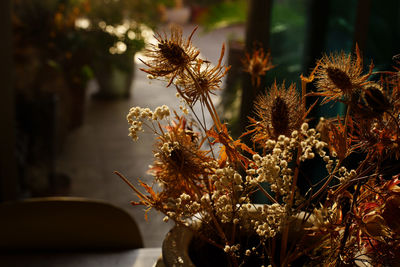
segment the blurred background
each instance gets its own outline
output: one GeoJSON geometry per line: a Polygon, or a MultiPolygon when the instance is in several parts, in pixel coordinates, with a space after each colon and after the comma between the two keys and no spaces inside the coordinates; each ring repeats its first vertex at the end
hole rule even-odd
{"type": "MultiPolygon", "coordinates": [[[[257,46],[271,52],[274,67],[262,80],[261,91],[275,81],[299,84],[299,74],[308,75],[322,53],[343,50],[350,53],[358,43],[367,65],[373,59],[377,70],[391,69],[394,64],[392,57],[400,52],[400,2],[396,0],[193,0],[1,0],[0,5],[0,52],[1,102],[0,197],[1,201],[47,196],[76,196],[105,200],[127,210],[138,222],[146,247],[158,247],[171,225],[162,222],[162,215],[151,211],[147,222],[144,218],[144,207],[132,207],[129,202],[135,199],[133,193],[112,171],[118,170],[134,182],[138,178],[151,182],[151,178],[146,172],[151,161],[153,136],[143,134],[139,143],[133,143],[128,136],[128,125],[125,118],[131,106],[154,107],[164,104],[179,109],[174,90],[157,81],[148,81],[145,74],[137,69],[144,66],[139,59],[146,44],[154,41],[153,32],[167,30],[170,23],[181,24],[187,37],[195,26],[200,26],[192,42],[201,50],[201,56],[214,63],[218,60],[222,43],[226,43],[225,64],[233,66],[224,81],[221,92],[215,99],[223,116],[229,123],[234,135],[242,131],[252,110],[251,105],[257,92],[252,90],[250,76],[243,72],[242,59],[257,46]]],[[[341,105],[316,109],[313,114],[335,114],[341,111],[341,105]]]]}

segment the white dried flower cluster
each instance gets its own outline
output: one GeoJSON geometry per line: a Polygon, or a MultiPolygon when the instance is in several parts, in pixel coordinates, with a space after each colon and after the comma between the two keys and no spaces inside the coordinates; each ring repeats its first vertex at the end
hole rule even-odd
{"type": "MultiPolygon", "coordinates": [[[[286,214],[286,207],[277,203],[269,205],[265,204],[263,206],[259,205],[255,205],[249,202],[238,205],[236,213],[238,223],[240,220],[240,229],[244,230],[245,229],[256,232],[263,240],[273,237],[279,232],[283,219],[286,214]]],[[[246,251],[246,255],[251,253],[246,251]]]]}
{"type": "Polygon", "coordinates": [[[273,192],[282,196],[288,195],[291,189],[292,175],[292,171],[287,164],[293,159],[293,153],[297,147],[298,141],[297,137],[290,137],[280,136],[277,141],[272,140],[268,140],[266,144],[267,148],[272,152],[262,157],[258,154],[253,155],[254,164],[247,170],[246,183],[254,186],[257,183],[261,183],[265,182],[269,183],[273,192]]]}
{"type": "Polygon", "coordinates": [[[317,130],[313,129],[308,129],[308,125],[307,123],[303,123],[301,127],[301,132],[302,134],[305,138],[301,140],[300,145],[302,149],[302,153],[300,157],[300,161],[304,161],[308,159],[313,159],[315,156],[315,152],[322,158],[326,156],[326,152],[323,149],[327,147],[327,143],[324,142],[319,140],[320,136],[321,135],[315,131],[317,130]]]}
{"type": "Polygon", "coordinates": [[[167,205],[170,210],[174,210],[175,212],[168,215],[171,218],[175,221],[181,222],[186,224],[188,222],[188,218],[190,218],[201,211],[201,202],[199,202],[194,199],[189,195],[185,193],[183,193],[177,198],[173,199],[169,199],[169,201],[167,205]]]}
{"type": "Polygon", "coordinates": [[[239,210],[240,217],[250,219],[249,223],[251,228],[263,239],[274,237],[280,230],[283,219],[286,215],[286,206],[276,203],[268,205],[266,203],[262,206],[255,207],[249,203],[241,206],[239,210]]]}
{"type": "Polygon", "coordinates": [[[242,182],[243,184],[241,175],[232,168],[228,166],[228,167],[216,169],[215,174],[210,177],[215,187],[215,189],[211,197],[211,198],[215,205],[216,215],[220,218],[223,223],[231,222],[235,219],[233,218],[234,212],[234,208],[236,208],[235,201],[231,198],[238,192],[243,191],[242,182]]]}
{"type": "Polygon", "coordinates": [[[286,213],[285,211],[285,207],[277,203],[270,205],[264,205],[262,209],[261,216],[260,220],[254,220],[253,224],[257,234],[261,237],[265,238],[269,238],[275,236],[278,231],[279,233],[282,220],[286,213]]]}
{"type": "Polygon", "coordinates": [[[240,244],[235,244],[237,245],[233,245],[231,246],[229,245],[225,245],[224,250],[227,253],[234,253],[238,251],[239,251],[240,247],[240,244]]]}
{"type": "MultiPolygon", "coordinates": [[[[333,160],[329,155],[325,155],[323,158],[323,159],[326,163],[326,168],[329,174],[331,174],[334,169],[334,168],[338,163],[339,165],[340,160],[339,159],[333,160]]],[[[336,152],[333,152],[331,153],[332,157],[336,157],[337,156],[336,152]]]]}
{"type": "Polygon", "coordinates": [[[129,112],[127,116],[127,120],[130,125],[131,125],[129,129],[129,135],[134,141],[138,140],[138,132],[139,132],[143,131],[142,124],[143,124],[143,120],[150,120],[154,121],[161,120],[169,116],[170,116],[170,111],[168,107],[169,106],[164,105],[160,107],[158,107],[153,111],[152,112],[149,108],[133,107],[129,110],[129,112]]]}
{"type": "Polygon", "coordinates": [[[340,175],[336,178],[338,179],[340,183],[345,183],[349,182],[352,178],[355,178],[357,174],[355,170],[351,170],[349,171],[343,166],[339,168],[338,175],[340,175]]]}
{"type": "MultiPolygon", "coordinates": [[[[300,150],[299,161],[304,161],[308,159],[313,159],[317,155],[323,158],[329,167],[332,167],[334,162],[326,152],[325,149],[328,145],[324,142],[319,140],[320,134],[314,129],[309,129],[308,123],[303,123],[299,131],[296,130],[292,132],[291,137],[283,136],[279,136],[277,140],[268,140],[265,145],[268,152],[264,157],[258,154],[253,155],[253,163],[247,171],[246,183],[254,186],[257,184],[265,182],[269,184],[271,191],[280,196],[282,196],[284,201],[287,201],[292,189],[293,172],[288,163],[293,161],[293,156],[300,150]]],[[[298,200],[299,194],[295,194],[295,200],[298,200]]]]}
{"type": "Polygon", "coordinates": [[[245,251],[245,254],[246,256],[250,256],[252,252],[250,251],[252,250],[248,249],[245,251]]]}
{"type": "MultiPolygon", "coordinates": [[[[166,141],[168,142],[164,142],[161,147],[161,151],[165,153],[166,155],[170,156],[172,151],[178,147],[179,147],[179,143],[175,141],[166,141]]],[[[159,153],[155,153],[154,156],[157,157],[159,156],[159,153]]]]}

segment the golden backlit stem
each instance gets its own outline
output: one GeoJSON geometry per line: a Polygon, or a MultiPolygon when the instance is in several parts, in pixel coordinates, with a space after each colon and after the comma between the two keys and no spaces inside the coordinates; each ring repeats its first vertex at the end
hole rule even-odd
{"type": "Polygon", "coordinates": [[[350,117],[350,113],[351,109],[350,105],[347,105],[346,115],[345,115],[344,132],[344,137],[346,138],[345,147],[346,145],[345,149],[347,152],[348,148],[347,138],[348,132],[348,125],[350,117]]]}
{"type": "Polygon", "coordinates": [[[306,86],[308,82],[308,80],[307,82],[305,78],[304,80],[302,75],[301,76],[302,95],[302,104],[305,112],[306,108],[306,86]]]}
{"type": "Polygon", "coordinates": [[[218,115],[218,113],[215,108],[215,106],[214,106],[209,93],[207,92],[206,91],[206,95],[212,109],[213,110],[217,120],[220,127],[221,129],[221,121],[218,115]]]}
{"type": "Polygon", "coordinates": [[[396,131],[398,135],[397,138],[400,136],[400,126],[397,120],[394,115],[390,112],[386,111],[386,112],[392,120],[393,120],[397,127],[396,128],[397,131],[396,131]]]}
{"type": "Polygon", "coordinates": [[[130,188],[134,190],[136,194],[145,200],[149,202],[150,202],[149,198],[140,192],[126,177],[117,171],[114,171],[114,174],[118,175],[130,188]]]}
{"type": "MultiPolygon", "coordinates": [[[[222,127],[221,128],[221,123],[219,120],[218,116],[215,111],[214,113],[215,107],[213,110],[212,106],[213,108],[212,101],[210,106],[210,104],[207,95],[209,94],[207,94],[205,98],[203,98],[205,104],[209,112],[216,127],[218,132],[221,131],[222,127]]],[[[204,94],[202,91],[202,89],[197,80],[194,76],[191,70],[186,66],[185,65],[185,70],[187,71],[189,75],[192,79],[198,91],[204,96],[204,94]]]]}

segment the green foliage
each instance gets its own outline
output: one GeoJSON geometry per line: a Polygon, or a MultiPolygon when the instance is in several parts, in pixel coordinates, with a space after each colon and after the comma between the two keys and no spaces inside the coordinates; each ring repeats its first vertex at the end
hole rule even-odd
{"type": "Polygon", "coordinates": [[[247,9],[247,0],[233,0],[235,1],[225,2],[219,3],[211,6],[209,12],[199,21],[205,28],[205,30],[212,30],[220,27],[224,27],[232,24],[239,23],[243,23],[246,21],[247,9]]]}
{"type": "Polygon", "coordinates": [[[271,15],[270,49],[273,56],[273,63],[276,67],[270,71],[267,77],[269,77],[268,84],[275,82],[271,77],[279,81],[286,80],[287,83],[293,82],[297,82],[301,71],[302,56],[304,47],[305,25],[306,21],[305,10],[306,6],[300,1],[296,0],[292,0],[281,3],[274,3],[271,15]]]}
{"type": "Polygon", "coordinates": [[[157,0],[158,3],[165,6],[165,7],[169,7],[170,8],[174,7],[175,3],[175,1],[173,0],[157,0]]]}

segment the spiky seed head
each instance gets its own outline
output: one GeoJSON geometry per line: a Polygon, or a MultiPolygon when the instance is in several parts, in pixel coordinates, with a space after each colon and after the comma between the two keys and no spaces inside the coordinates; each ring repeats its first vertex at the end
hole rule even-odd
{"type": "Polygon", "coordinates": [[[324,96],[323,103],[324,104],[330,101],[336,101],[340,99],[345,101],[349,100],[353,93],[361,87],[366,85],[369,83],[368,79],[372,72],[373,64],[370,65],[370,70],[367,74],[363,75],[363,69],[362,58],[360,52],[357,47],[355,56],[343,52],[326,55],[319,59],[315,71],[315,80],[318,91],[312,95],[324,96]]]}
{"type": "Polygon", "coordinates": [[[374,84],[370,84],[364,88],[364,99],[369,108],[374,112],[378,114],[381,114],[386,111],[391,107],[390,103],[386,96],[383,94],[382,90],[379,85],[374,84]]]}
{"type": "Polygon", "coordinates": [[[278,85],[274,83],[267,93],[258,97],[255,103],[255,111],[260,120],[256,127],[257,132],[254,139],[259,140],[277,139],[281,135],[289,136],[292,131],[299,129],[304,120],[303,116],[304,112],[303,105],[301,105],[301,101],[296,91],[295,85],[291,84],[287,89],[284,84],[278,85]]]}
{"type": "Polygon", "coordinates": [[[352,87],[352,83],[347,73],[342,70],[338,68],[332,67],[327,67],[326,71],[329,78],[335,85],[343,91],[347,91],[351,89],[352,87]]]}
{"type": "Polygon", "coordinates": [[[271,122],[274,133],[275,136],[284,135],[288,133],[289,129],[289,110],[288,106],[285,101],[281,96],[277,96],[274,100],[272,104],[271,111],[271,122]]]}
{"type": "Polygon", "coordinates": [[[186,41],[182,36],[182,28],[172,24],[169,38],[165,32],[163,35],[156,33],[155,38],[158,42],[155,44],[150,44],[150,48],[145,50],[146,61],[140,60],[145,64],[147,68],[142,68],[140,69],[156,78],[165,78],[169,80],[168,86],[172,83],[175,78],[181,75],[184,70],[193,62],[194,62],[200,53],[192,44],[191,39],[196,29],[196,27],[186,41]]]}
{"type": "Polygon", "coordinates": [[[180,66],[186,64],[186,63],[189,59],[188,55],[185,52],[181,46],[175,43],[170,41],[162,40],[158,45],[159,50],[160,48],[160,52],[167,61],[171,64],[175,66],[180,66]]]}
{"type": "Polygon", "coordinates": [[[246,57],[243,61],[244,69],[244,71],[250,74],[251,76],[252,85],[258,87],[260,86],[261,78],[263,76],[267,73],[266,72],[274,67],[272,64],[271,59],[270,52],[266,53],[264,52],[263,48],[258,48],[260,49],[254,49],[253,53],[252,54],[246,53],[246,57]]]}

